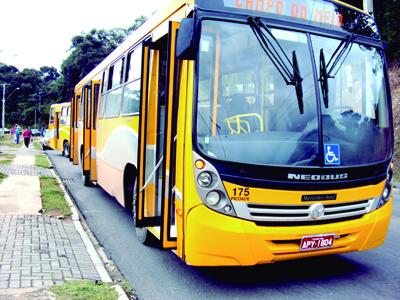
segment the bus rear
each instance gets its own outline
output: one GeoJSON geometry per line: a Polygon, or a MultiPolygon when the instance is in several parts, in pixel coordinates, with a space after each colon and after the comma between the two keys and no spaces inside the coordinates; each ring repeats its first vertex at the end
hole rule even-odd
{"type": "Polygon", "coordinates": [[[185,131],[181,132],[178,127],[177,140],[184,139],[183,162],[177,162],[177,166],[183,168],[184,178],[177,177],[175,205],[183,212],[185,237],[178,237],[178,251],[189,265],[251,265],[312,256],[366,250],[379,246],[384,242],[392,210],[391,194],[393,139],[390,92],[382,41],[373,18],[359,10],[331,1],[310,0],[284,1],[257,1],[225,0],[221,1],[197,1],[192,15],[186,24],[181,23],[177,47],[178,55],[181,59],[180,83],[190,82],[184,88],[193,86],[193,93],[180,93],[179,103],[185,102],[185,131]],[[184,43],[183,35],[192,40],[184,43]]]}
{"type": "Polygon", "coordinates": [[[71,116],[70,105],[69,101],[64,103],[59,103],[51,105],[50,109],[50,113],[48,129],[49,133],[49,139],[48,146],[53,149],[62,151],[62,154],[69,158],[70,140],[70,122],[71,116]]]}

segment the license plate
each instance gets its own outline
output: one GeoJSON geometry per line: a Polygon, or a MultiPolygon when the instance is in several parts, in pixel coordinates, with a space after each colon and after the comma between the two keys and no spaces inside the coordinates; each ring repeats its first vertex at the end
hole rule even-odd
{"type": "Polygon", "coordinates": [[[333,245],[335,237],[335,234],[325,234],[327,235],[322,235],[306,236],[302,238],[300,246],[300,250],[303,251],[307,251],[324,249],[331,248],[333,245]]]}

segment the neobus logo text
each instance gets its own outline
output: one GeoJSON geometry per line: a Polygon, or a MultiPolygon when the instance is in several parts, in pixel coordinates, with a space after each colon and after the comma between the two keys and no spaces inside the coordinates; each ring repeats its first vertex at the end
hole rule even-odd
{"type": "Polygon", "coordinates": [[[347,173],[339,174],[329,174],[319,175],[303,174],[299,174],[289,173],[288,175],[288,179],[293,180],[312,181],[330,181],[347,179],[348,178],[348,174],[347,173]]]}

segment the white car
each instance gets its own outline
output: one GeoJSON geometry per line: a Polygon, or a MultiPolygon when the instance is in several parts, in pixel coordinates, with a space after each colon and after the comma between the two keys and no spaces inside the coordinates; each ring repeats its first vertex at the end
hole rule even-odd
{"type": "Polygon", "coordinates": [[[43,137],[42,136],[40,140],[42,147],[42,149],[45,150],[49,148],[48,144],[49,144],[50,135],[50,131],[46,130],[43,137]]]}
{"type": "Polygon", "coordinates": [[[37,129],[31,129],[32,136],[37,137],[35,136],[40,136],[40,131],[37,129]]]}
{"type": "MultiPolygon", "coordinates": [[[[4,128],[4,135],[5,134],[10,134],[10,130],[8,128],[4,128]]],[[[3,128],[0,128],[0,133],[2,133],[3,132],[3,128]]]]}

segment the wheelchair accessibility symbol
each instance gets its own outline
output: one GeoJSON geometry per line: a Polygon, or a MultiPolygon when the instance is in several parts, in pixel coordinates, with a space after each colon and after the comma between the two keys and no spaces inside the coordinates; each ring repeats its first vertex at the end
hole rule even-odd
{"type": "Polygon", "coordinates": [[[340,165],[340,145],[338,144],[325,144],[324,147],[325,165],[340,165]]]}

